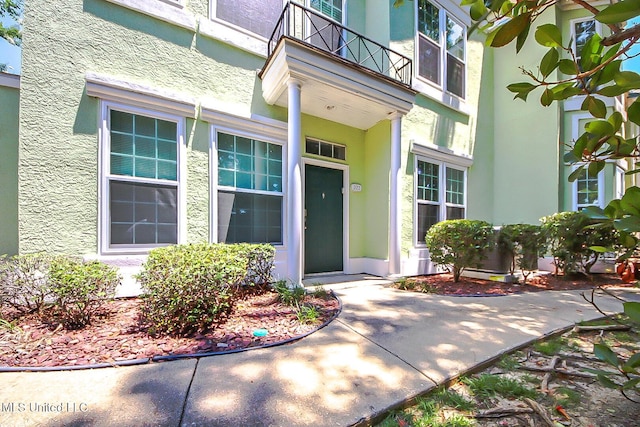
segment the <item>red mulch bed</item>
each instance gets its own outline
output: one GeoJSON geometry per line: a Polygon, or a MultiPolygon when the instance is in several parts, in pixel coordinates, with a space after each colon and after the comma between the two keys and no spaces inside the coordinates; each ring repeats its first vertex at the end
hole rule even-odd
{"type": "Polygon", "coordinates": [[[143,321],[140,314],[141,300],[137,298],[116,300],[107,303],[103,311],[95,315],[90,325],[80,330],[66,331],[59,325],[46,325],[35,315],[18,317],[13,313],[3,313],[6,320],[11,320],[16,327],[12,329],[0,325],[0,367],[56,367],[119,362],[128,360],[150,358],[156,356],[207,353],[237,350],[293,339],[311,331],[334,316],[339,309],[339,302],[331,295],[322,298],[308,295],[303,304],[316,306],[321,316],[315,324],[302,324],[298,321],[294,307],[282,304],[275,292],[267,291],[261,294],[246,295],[236,306],[232,314],[222,324],[212,325],[211,330],[186,337],[162,336],[151,336],[147,333],[148,327],[143,321]],[[255,337],[252,332],[257,329],[266,329],[269,333],[264,337],[255,337]]]}
{"type": "Polygon", "coordinates": [[[634,284],[624,283],[616,274],[593,274],[589,276],[579,274],[566,277],[562,276],[544,275],[533,277],[529,277],[526,284],[514,284],[462,277],[459,282],[454,283],[452,274],[438,274],[426,276],[420,276],[407,279],[410,288],[415,281],[414,289],[406,289],[422,292],[458,296],[496,296],[527,292],[535,292],[551,290],[574,290],[579,289],[586,290],[598,287],[634,287],[634,284]]]}

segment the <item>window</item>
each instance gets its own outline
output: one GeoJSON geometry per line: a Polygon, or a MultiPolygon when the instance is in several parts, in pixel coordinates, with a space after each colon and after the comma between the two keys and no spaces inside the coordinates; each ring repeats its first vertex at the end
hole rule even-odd
{"type": "Polygon", "coordinates": [[[148,116],[112,109],[108,109],[108,136],[105,149],[108,154],[106,173],[106,191],[108,199],[106,212],[108,248],[145,248],[178,243],[179,141],[180,128],[179,119],[169,120],[162,118],[148,116]]]}
{"type": "Polygon", "coordinates": [[[269,39],[276,26],[283,9],[283,0],[263,0],[259,1],[251,0],[216,0],[215,17],[268,39],[269,39]]]}
{"type": "Polygon", "coordinates": [[[321,16],[312,15],[310,18],[309,27],[307,36],[311,44],[327,51],[342,55],[344,46],[344,36],[340,28],[334,26],[332,20],[342,24],[343,22],[342,0],[309,0],[309,7],[313,10],[317,11],[321,16]]]}
{"type": "Polygon", "coordinates": [[[245,137],[218,132],[217,137],[218,159],[218,238],[219,242],[234,243],[242,242],[282,244],[283,185],[282,178],[283,163],[282,146],[245,137]]]}
{"type": "Polygon", "coordinates": [[[581,51],[588,41],[594,34],[598,32],[596,25],[596,21],[592,19],[588,19],[590,20],[574,21],[572,24],[572,34],[574,45],[574,52],[578,60],[581,56],[581,51]]]}
{"type": "Polygon", "coordinates": [[[466,48],[466,28],[451,17],[445,10],[426,0],[419,0],[417,4],[418,12],[417,26],[418,30],[417,47],[418,76],[423,78],[442,88],[448,92],[461,98],[465,98],[466,48]]]}
{"type": "Polygon", "coordinates": [[[312,154],[344,161],[346,158],[346,147],[336,144],[316,140],[310,139],[306,140],[305,150],[307,154],[312,154]]]}
{"type": "Polygon", "coordinates": [[[588,168],[584,168],[574,183],[574,209],[579,211],[589,206],[598,206],[602,207],[603,201],[603,183],[600,181],[604,178],[602,172],[595,176],[589,174],[588,168]]]}
{"type": "Polygon", "coordinates": [[[440,221],[447,219],[464,219],[466,215],[466,170],[440,163],[417,159],[416,184],[417,244],[425,244],[425,236],[430,227],[440,221]]]}

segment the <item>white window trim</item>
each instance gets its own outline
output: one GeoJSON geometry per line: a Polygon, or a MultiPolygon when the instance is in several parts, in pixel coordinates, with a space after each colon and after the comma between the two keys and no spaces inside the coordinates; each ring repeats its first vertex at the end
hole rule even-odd
{"type": "Polygon", "coordinates": [[[467,58],[468,54],[467,31],[471,23],[468,14],[460,13],[458,6],[447,0],[433,1],[435,0],[427,0],[439,8],[439,25],[440,37],[442,41],[440,45],[440,59],[441,65],[439,69],[439,75],[441,84],[439,85],[419,75],[419,60],[419,41],[420,33],[418,29],[418,1],[415,2],[414,11],[414,26],[415,30],[414,45],[414,70],[413,75],[412,88],[433,99],[449,107],[466,114],[470,114],[470,109],[466,102],[468,95],[468,73],[467,58]],[[464,81],[465,97],[460,97],[450,92],[446,89],[446,61],[447,57],[446,40],[446,35],[444,31],[447,16],[463,27],[465,31],[465,57],[463,61],[465,69],[464,81]]]}
{"type": "Polygon", "coordinates": [[[129,9],[148,15],[166,22],[172,24],[191,30],[195,31],[197,27],[197,18],[191,13],[184,8],[184,4],[185,0],[155,0],[151,1],[147,0],[105,0],[110,2],[129,9]]]}
{"type": "Polygon", "coordinates": [[[125,80],[111,76],[86,71],[85,77],[86,85],[86,95],[126,105],[134,105],[143,109],[187,117],[196,117],[196,108],[197,102],[195,98],[160,88],[150,86],[133,81],[125,80]]]}
{"type": "Polygon", "coordinates": [[[210,201],[210,229],[209,238],[210,242],[218,242],[218,191],[244,192],[282,197],[282,244],[273,245],[279,250],[286,248],[288,230],[287,213],[286,207],[288,202],[286,190],[287,186],[287,144],[286,123],[284,131],[281,127],[281,122],[270,120],[261,121],[244,119],[224,113],[207,109],[206,114],[203,110],[203,119],[213,123],[210,126],[210,201]],[[218,132],[229,134],[282,146],[282,191],[278,192],[244,189],[218,185],[218,160],[217,137],[218,132]]]}
{"type": "MultiPolygon", "coordinates": [[[[605,208],[604,197],[604,192],[605,188],[604,179],[604,169],[598,173],[597,177],[598,193],[598,199],[597,204],[578,204],[578,190],[577,188],[578,182],[577,178],[572,184],[572,211],[579,211],[577,209],[592,206],[596,206],[601,208],[605,208]]],[[[576,170],[579,166],[583,166],[586,164],[577,164],[572,167],[572,171],[576,170]]]]}
{"type": "Polygon", "coordinates": [[[602,24],[598,21],[593,18],[593,16],[585,16],[587,17],[578,18],[570,20],[570,35],[572,42],[572,50],[577,57],[578,53],[576,51],[576,42],[575,25],[582,22],[591,21],[595,21],[595,30],[597,34],[602,35],[602,24]]]}
{"type": "Polygon", "coordinates": [[[413,220],[413,243],[415,248],[426,248],[426,243],[419,242],[418,229],[418,204],[425,204],[437,206],[439,209],[438,214],[441,219],[446,221],[446,211],[447,207],[459,207],[464,208],[464,218],[467,218],[468,206],[468,162],[462,163],[464,164],[448,162],[442,157],[437,158],[429,157],[417,153],[414,156],[414,176],[413,195],[414,199],[413,220]],[[427,162],[438,166],[438,190],[439,198],[438,202],[418,200],[417,196],[418,192],[418,161],[427,162]],[[464,175],[464,205],[448,203],[446,200],[446,168],[462,171],[464,175]]]}
{"type": "MultiPolygon", "coordinates": [[[[109,113],[111,109],[118,111],[161,119],[177,123],[177,164],[178,170],[176,181],[153,180],[154,183],[174,185],[177,181],[178,202],[177,211],[178,224],[177,237],[177,244],[186,242],[186,214],[187,210],[186,193],[186,158],[185,131],[186,125],[184,117],[146,109],[130,105],[104,100],[100,100],[98,137],[99,145],[99,160],[98,169],[99,175],[98,202],[99,246],[101,255],[128,254],[146,254],[154,247],[164,246],[160,245],[149,247],[125,247],[111,248],[109,240],[109,184],[111,175],[109,171],[110,159],[110,138],[109,113]]],[[[151,180],[134,177],[123,177],[123,181],[147,183],[151,180]]]]}

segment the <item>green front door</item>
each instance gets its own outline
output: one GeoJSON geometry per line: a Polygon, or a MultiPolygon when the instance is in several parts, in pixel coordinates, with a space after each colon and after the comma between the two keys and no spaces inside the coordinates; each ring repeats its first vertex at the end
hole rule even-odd
{"type": "Polygon", "coordinates": [[[310,165],[305,165],[305,274],[326,272],[343,271],[343,171],[339,170],[310,165]]]}

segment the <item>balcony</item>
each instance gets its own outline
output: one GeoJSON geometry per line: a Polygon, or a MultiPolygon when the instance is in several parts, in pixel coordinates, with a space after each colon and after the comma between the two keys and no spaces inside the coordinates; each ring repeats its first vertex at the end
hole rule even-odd
{"type": "Polygon", "coordinates": [[[260,74],[263,81],[263,96],[268,103],[288,107],[286,83],[290,78],[299,81],[302,86],[301,108],[304,113],[363,129],[367,129],[394,113],[406,114],[411,107],[416,93],[411,89],[412,71],[412,60],[350,29],[312,9],[290,2],[285,7],[269,41],[268,48],[268,57],[260,74]]]}

